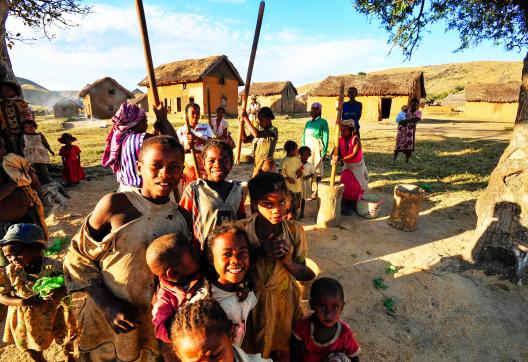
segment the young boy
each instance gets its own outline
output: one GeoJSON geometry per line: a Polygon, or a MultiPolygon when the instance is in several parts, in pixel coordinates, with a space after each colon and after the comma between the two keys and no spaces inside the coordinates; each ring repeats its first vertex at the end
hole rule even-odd
{"type": "Polygon", "coordinates": [[[302,176],[302,193],[301,208],[299,218],[300,219],[304,218],[304,212],[305,208],[306,200],[312,198],[312,184],[316,171],[314,165],[308,161],[311,156],[311,152],[310,148],[306,146],[301,146],[298,151],[302,166],[303,173],[302,176]]]}
{"type": "Polygon", "coordinates": [[[183,150],[181,145],[170,136],[155,136],[146,140],[141,147],[137,168],[143,180],[142,188],[138,190],[108,194],[101,199],[91,214],[85,220],[79,232],[73,239],[64,261],[64,267],[66,286],[70,292],[83,291],[87,293],[86,301],[80,312],[80,325],[79,348],[82,360],[92,360],[153,361],[159,358],[160,352],[151,318],[151,302],[155,289],[155,277],[150,273],[146,261],[146,249],[153,240],[162,235],[173,233],[185,235],[190,241],[191,219],[188,213],[170,200],[170,194],[179,184],[183,168],[183,150]]]}
{"type": "Polygon", "coordinates": [[[302,173],[303,173],[301,160],[298,156],[298,146],[296,142],[290,140],[285,143],[284,148],[287,156],[283,158],[279,167],[281,173],[284,177],[286,181],[286,185],[292,196],[292,209],[294,218],[297,218],[297,211],[301,204],[302,190],[302,173]]]}

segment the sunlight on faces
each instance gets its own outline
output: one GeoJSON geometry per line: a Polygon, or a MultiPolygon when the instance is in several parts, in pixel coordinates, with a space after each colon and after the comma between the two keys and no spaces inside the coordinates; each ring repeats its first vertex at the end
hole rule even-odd
{"type": "Polygon", "coordinates": [[[286,213],[288,201],[287,195],[285,191],[276,191],[278,192],[273,192],[266,195],[260,200],[258,200],[257,204],[259,213],[272,224],[278,224],[283,221],[283,219],[286,213]]]}
{"type": "Polygon", "coordinates": [[[142,192],[143,196],[154,199],[168,197],[173,190],[177,188],[181,178],[183,170],[183,156],[176,148],[169,148],[165,145],[159,144],[151,144],[149,148],[142,153],[142,157],[137,164],[138,175],[142,176],[143,181],[142,192]]]}
{"type": "Polygon", "coordinates": [[[249,257],[249,250],[248,246],[249,242],[244,236],[228,232],[218,236],[214,241],[212,252],[214,267],[218,275],[218,282],[223,285],[238,284],[244,280],[247,271],[248,271],[250,262],[249,257]]]}
{"type": "Polygon", "coordinates": [[[12,243],[2,247],[2,252],[9,262],[9,263],[22,268],[32,264],[41,256],[41,252],[42,248],[36,243],[32,244],[12,243]]]}
{"type": "Polygon", "coordinates": [[[177,336],[177,341],[174,345],[178,356],[182,362],[204,362],[208,361],[227,362],[233,362],[235,357],[231,339],[227,334],[216,331],[195,330],[194,332],[177,336]]]}
{"type": "Polygon", "coordinates": [[[204,158],[204,166],[207,177],[207,179],[211,181],[216,182],[224,181],[227,177],[233,166],[229,156],[226,151],[222,151],[219,147],[214,146],[209,148],[208,148],[204,158]]]}
{"type": "Polygon", "coordinates": [[[323,327],[329,328],[335,325],[340,318],[344,307],[344,303],[343,296],[338,294],[336,295],[325,295],[319,296],[313,300],[310,300],[310,305],[313,311],[316,318],[323,327]]]}
{"type": "Polygon", "coordinates": [[[193,129],[199,123],[200,117],[200,110],[194,107],[189,107],[187,111],[187,115],[191,126],[193,129]]]}

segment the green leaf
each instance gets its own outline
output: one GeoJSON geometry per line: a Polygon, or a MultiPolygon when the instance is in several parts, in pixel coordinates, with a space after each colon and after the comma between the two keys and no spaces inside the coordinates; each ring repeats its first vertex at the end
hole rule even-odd
{"type": "Polygon", "coordinates": [[[388,274],[395,274],[398,270],[396,266],[392,265],[388,266],[385,270],[385,273],[388,274]]]}
{"type": "Polygon", "coordinates": [[[373,280],[374,286],[378,289],[388,289],[388,285],[385,284],[383,278],[379,277],[374,278],[373,280]]]}
{"type": "Polygon", "coordinates": [[[389,313],[394,313],[394,311],[395,301],[391,298],[387,298],[385,299],[384,299],[383,303],[385,307],[389,313]]]}

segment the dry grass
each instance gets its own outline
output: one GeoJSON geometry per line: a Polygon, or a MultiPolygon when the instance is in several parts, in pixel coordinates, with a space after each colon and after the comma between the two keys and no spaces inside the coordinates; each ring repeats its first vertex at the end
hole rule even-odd
{"type": "MultiPolygon", "coordinates": [[[[390,193],[394,185],[405,182],[420,184],[425,183],[431,185],[433,192],[441,194],[460,191],[471,192],[483,189],[487,184],[490,174],[507,144],[507,141],[470,139],[454,137],[421,136],[418,129],[416,151],[411,162],[405,165],[402,154],[394,166],[392,164],[392,156],[395,140],[395,131],[367,130],[362,132],[363,151],[369,172],[371,189],[390,193]]],[[[61,145],[56,141],[63,132],[70,132],[78,139],[77,144],[82,150],[82,163],[90,175],[110,172],[101,168],[100,163],[108,128],[76,128],[68,129],[68,122],[64,119],[56,119],[43,117],[39,119],[39,130],[45,134],[52,147],[57,153],[61,145]]],[[[279,130],[279,140],[276,158],[284,157],[282,149],[284,142],[291,139],[300,142],[302,129],[307,118],[298,118],[286,119],[279,117],[273,123],[279,130]]],[[[238,121],[231,118],[229,122],[231,131],[236,139],[238,132],[238,121]]],[[[183,125],[183,120],[175,118],[170,121],[177,127],[183,125]]],[[[59,165],[60,157],[52,157],[52,162],[59,165]]],[[[334,135],[335,130],[331,129],[330,140],[334,135]]],[[[329,166],[325,171],[329,174],[329,166]]]]}

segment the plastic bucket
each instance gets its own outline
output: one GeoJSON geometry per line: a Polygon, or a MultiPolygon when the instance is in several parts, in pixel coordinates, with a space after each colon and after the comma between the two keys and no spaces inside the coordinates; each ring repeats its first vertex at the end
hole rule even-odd
{"type": "Polygon", "coordinates": [[[362,197],[357,203],[357,213],[361,216],[367,218],[372,219],[377,217],[381,208],[381,206],[384,202],[382,198],[373,194],[367,194],[362,197]]]}

